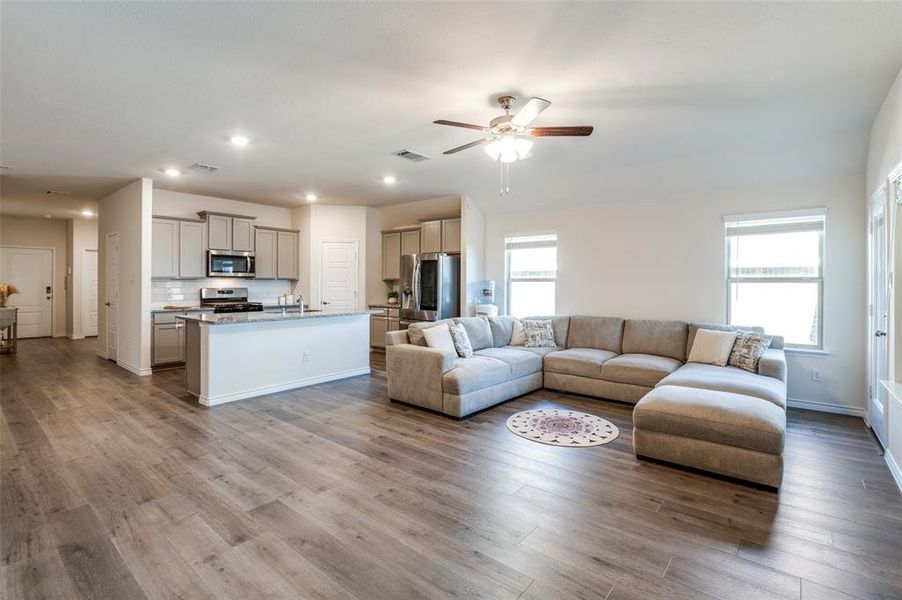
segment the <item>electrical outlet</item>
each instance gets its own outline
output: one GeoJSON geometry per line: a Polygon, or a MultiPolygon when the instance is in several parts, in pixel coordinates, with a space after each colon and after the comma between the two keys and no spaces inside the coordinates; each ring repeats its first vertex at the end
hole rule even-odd
{"type": "Polygon", "coordinates": [[[811,381],[816,382],[822,382],[822,373],[820,368],[811,368],[811,381]]]}
{"type": "Polygon", "coordinates": [[[302,357],[302,361],[306,363],[307,362],[309,362],[309,353],[308,351],[304,351],[302,357]]]}

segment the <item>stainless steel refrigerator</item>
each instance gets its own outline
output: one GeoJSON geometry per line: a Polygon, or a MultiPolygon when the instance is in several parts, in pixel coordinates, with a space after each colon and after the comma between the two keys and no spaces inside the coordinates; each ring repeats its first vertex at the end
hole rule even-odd
{"type": "Polygon", "coordinates": [[[402,255],[401,260],[401,300],[400,317],[402,321],[432,321],[459,316],[460,298],[460,256],[441,253],[427,253],[416,255],[402,255]]]}

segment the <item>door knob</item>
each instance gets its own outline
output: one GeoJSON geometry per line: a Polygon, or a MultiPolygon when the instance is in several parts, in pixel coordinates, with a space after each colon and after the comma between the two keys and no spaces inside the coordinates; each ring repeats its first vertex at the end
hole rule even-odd
{"type": "Polygon", "coordinates": [[[105,306],[109,307],[111,306],[111,302],[104,302],[105,306]]]}
{"type": "Polygon", "coordinates": [[[875,331],[874,335],[878,337],[885,337],[887,336],[887,332],[885,331],[884,331],[879,330],[875,331]]]}

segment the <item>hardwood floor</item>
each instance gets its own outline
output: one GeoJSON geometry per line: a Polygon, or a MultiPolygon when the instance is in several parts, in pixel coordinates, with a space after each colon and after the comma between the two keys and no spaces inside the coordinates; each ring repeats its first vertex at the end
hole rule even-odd
{"type": "Polygon", "coordinates": [[[18,354],[0,357],[0,484],[0,595],[4,598],[306,598],[373,599],[389,598],[602,599],[774,599],[902,598],[902,500],[861,419],[790,410],[785,482],[779,494],[633,458],[629,406],[543,391],[507,403],[462,422],[386,401],[384,374],[379,373],[205,410],[184,394],[180,369],[138,378],[93,355],[93,341],[22,340],[18,354]],[[618,424],[622,437],[607,446],[574,449],[545,446],[513,436],[504,427],[509,414],[537,406],[564,406],[593,412],[618,424]]]}

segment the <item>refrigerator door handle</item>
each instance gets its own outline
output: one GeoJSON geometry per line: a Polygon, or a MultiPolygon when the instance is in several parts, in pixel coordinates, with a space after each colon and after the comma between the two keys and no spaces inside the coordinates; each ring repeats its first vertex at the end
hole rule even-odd
{"type": "Polygon", "coordinates": [[[413,299],[414,309],[418,311],[421,310],[420,285],[420,262],[417,258],[414,265],[413,278],[413,299]]]}

